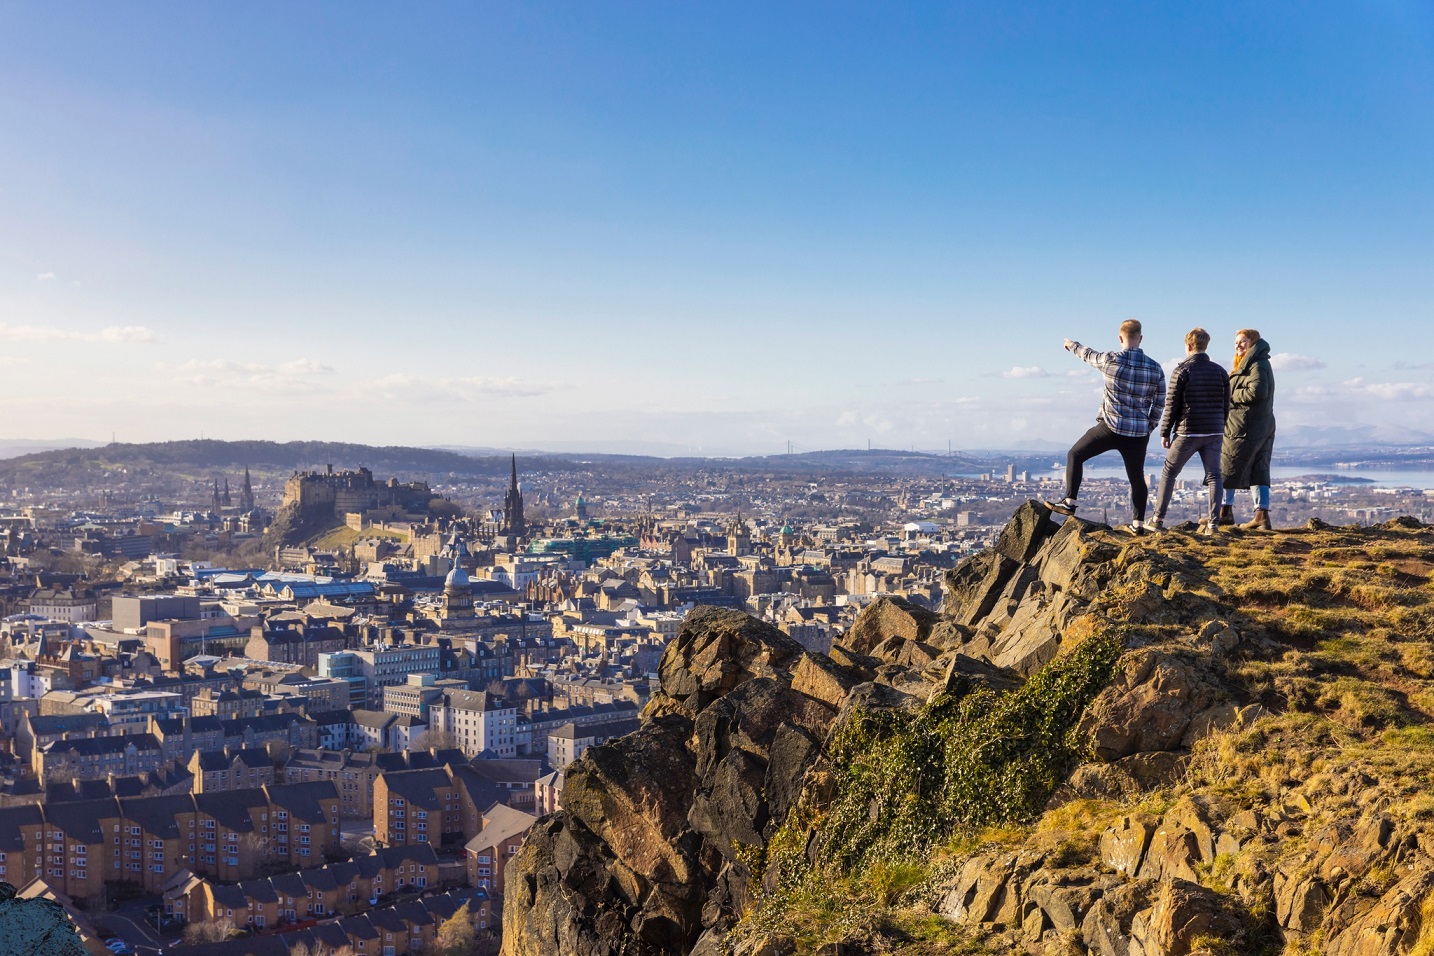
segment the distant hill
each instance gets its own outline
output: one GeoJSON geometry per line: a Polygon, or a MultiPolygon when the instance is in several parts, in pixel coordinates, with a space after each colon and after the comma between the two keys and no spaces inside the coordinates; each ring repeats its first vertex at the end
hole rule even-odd
{"type": "MultiPolygon", "coordinates": [[[[297,471],[367,467],[379,478],[499,477],[509,471],[508,453],[478,455],[443,449],[314,441],[296,442],[187,440],[144,444],[113,443],[95,447],[45,450],[0,461],[0,488],[24,487],[71,488],[113,486],[166,478],[197,481],[219,474],[236,475],[247,467],[256,475],[283,476],[297,471]]],[[[556,454],[520,456],[520,472],[592,472],[639,477],[662,477],[702,472],[767,473],[787,475],[877,474],[936,477],[951,473],[977,471],[992,467],[991,460],[963,454],[943,455],[887,449],[837,450],[728,459],[659,457],[605,454],[556,454]]]]}
{"type": "MultiPolygon", "coordinates": [[[[0,461],[0,487],[74,487],[163,476],[208,475],[217,472],[236,473],[247,467],[257,474],[283,474],[333,465],[337,470],[366,466],[378,476],[497,476],[508,470],[507,457],[476,458],[447,451],[401,446],[372,446],[347,443],[192,440],[147,444],[114,443],[92,448],[73,448],[40,452],[0,461]]],[[[555,470],[572,469],[571,463],[555,459],[527,464],[555,470]]]]}
{"type": "Polygon", "coordinates": [[[0,460],[57,449],[84,448],[100,447],[104,442],[75,438],[63,438],[61,439],[0,439],[0,460]]]}

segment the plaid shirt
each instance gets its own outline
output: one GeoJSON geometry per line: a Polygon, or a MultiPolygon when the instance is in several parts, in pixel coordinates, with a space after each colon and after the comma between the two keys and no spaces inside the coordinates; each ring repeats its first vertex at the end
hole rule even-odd
{"type": "Polygon", "coordinates": [[[1116,434],[1127,437],[1147,437],[1160,424],[1165,404],[1165,376],[1161,365],[1149,358],[1138,348],[1104,352],[1096,351],[1077,342],[1070,349],[1076,356],[1101,372],[1105,380],[1104,392],[1097,418],[1116,434]]]}

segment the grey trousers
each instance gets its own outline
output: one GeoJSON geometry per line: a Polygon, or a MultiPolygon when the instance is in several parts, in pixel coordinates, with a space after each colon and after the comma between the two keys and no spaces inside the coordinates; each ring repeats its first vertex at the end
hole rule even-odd
{"type": "Polygon", "coordinates": [[[1207,436],[1177,436],[1168,450],[1160,478],[1153,518],[1162,522],[1168,509],[1176,478],[1189,460],[1198,453],[1205,471],[1204,483],[1209,489],[1209,516],[1211,520],[1218,520],[1219,510],[1223,500],[1223,481],[1220,463],[1223,435],[1216,434],[1207,436]]]}

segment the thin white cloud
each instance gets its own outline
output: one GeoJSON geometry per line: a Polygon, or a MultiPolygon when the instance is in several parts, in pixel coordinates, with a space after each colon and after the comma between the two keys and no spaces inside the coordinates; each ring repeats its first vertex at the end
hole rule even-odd
{"type": "Polygon", "coordinates": [[[67,342],[87,344],[142,344],[157,341],[158,337],[152,330],[142,326],[110,326],[95,332],[84,332],[45,326],[0,324],[0,341],[40,344],[67,342]]]}
{"type": "Polygon", "coordinates": [[[201,388],[252,389],[261,390],[267,394],[314,394],[320,389],[321,377],[333,372],[333,368],[311,359],[300,358],[275,366],[224,359],[190,360],[179,366],[175,381],[181,384],[201,388]]]}
{"type": "Polygon", "coordinates": [[[283,364],[278,367],[278,371],[285,374],[300,375],[313,375],[331,373],[335,369],[312,359],[298,359],[283,364]]]}
{"type": "Polygon", "coordinates": [[[500,378],[480,377],[451,377],[431,378],[395,372],[379,380],[376,385],[386,394],[394,398],[423,399],[454,399],[469,402],[486,397],[530,397],[545,394],[554,390],[553,386],[543,383],[526,381],[511,377],[500,378]]]}
{"type": "Polygon", "coordinates": [[[1347,404],[1353,400],[1365,400],[1377,402],[1414,402],[1434,399],[1434,384],[1419,382],[1367,382],[1361,376],[1338,383],[1303,386],[1287,392],[1286,396],[1301,404],[1317,404],[1329,407],[1332,402],[1347,404]]]}
{"type": "Polygon", "coordinates": [[[156,341],[157,337],[153,331],[145,327],[139,326],[128,326],[120,327],[116,326],[103,329],[99,334],[99,341],[111,344],[122,344],[145,343],[156,341]]]}
{"type": "Polygon", "coordinates": [[[847,427],[862,426],[866,429],[882,435],[890,434],[896,427],[894,421],[885,415],[848,410],[841,413],[836,420],[836,425],[840,427],[847,427]]]}
{"type": "Polygon", "coordinates": [[[39,281],[46,281],[55,280],[57,277],[55,272],[51,271],[37,274],[35,278],[39,281]]]}
{"type": "Polygon", "coordinates": [[[1326,368],[1326,363],[1319,358],[1293,353],[1277,353],[1270,357],[1271,366],[1276,370],[1287,371],[1295,371],[1316,370],[1326,368]]]}
{"type": "Polygon", "coordinates": [[[1343,385],[1353,394],[1377,400],[1394,402],[1424,400],[1434,397],[1434,385],[1413,382],[1367,383],[1361,377],[1345,381],[1343,385]]]}
{"type": "Polygon", "coordinates": [[[1016,366],[1000,373],[1000,377],[1011,379],[1029,379],[1049,377],[1049,373],[1044,369],[1038,366],[1026,367],[1016,366]]]}

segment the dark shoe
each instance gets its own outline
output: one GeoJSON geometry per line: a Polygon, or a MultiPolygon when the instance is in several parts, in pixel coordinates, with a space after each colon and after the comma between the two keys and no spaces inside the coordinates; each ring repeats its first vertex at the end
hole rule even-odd
{"type": "Polygon", "coordinates": [[[1145,524],[1147,530],[1153,533],[1162,533],[1167,530],[1163,519],[1155,519],[1145,524]]]}
{"type": "Polygon", "coordinates": [[[1077,506],[1073,500],[1067,499],[1063,499],[1056,501],[1048,501],[1044,503],[1050,510],[1056,513],[1071,516],[1075,514],[1077,506]]]}
{"type": "Polygon", "coordinates": [[[1137,521],[1129,524],[1121,526],[1121,529],[1134,536],[1142,536],[1146,533],[1146,529],[1142,522],[1137,521]]]}
{"type": "Polygon", "coordinates": [[[1267,509],[1256,509],[1252,520],[1239,526],[1242,530],[1258,530],[1271,531],[1273,530],[1267,509]]]}
{"type": "Polygon", "coordinates": [[[1223,526],[1233,526],[1235,523],[1233,512],[1233,507],[1229,505],[1222,505],[1220,509],[1218,520],[1218,525],[1223,526]]]}

